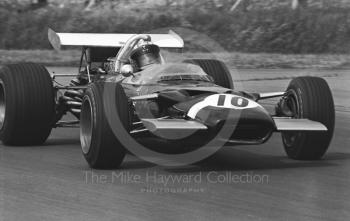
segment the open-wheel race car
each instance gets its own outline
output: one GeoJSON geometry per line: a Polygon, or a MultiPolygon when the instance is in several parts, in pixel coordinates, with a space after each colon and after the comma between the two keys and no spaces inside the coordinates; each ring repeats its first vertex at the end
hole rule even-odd
{"type": "Polygon", "coordinates": [[[83,155],[92,168],[116,168],[120,166],[128,149],[126,136],[133,138],[150,136],[171,142],[194,143],[204,145],[213,140],[220,140],[224,144],[261,144],[266,142],[274,132],[281,132],[284,147],[288,156],[293,159],[302,160],[316,160],[321,158],[328,149],[333,135],[335,116],[332,94],[328,85],[324,79],[316,77],[297,77],[291,81],[285,92],[253,93],[235,90],[231,74],[223,62],[217,60],[201,59],[190,59],[175,63],[167,63],[162,55],[161,50],[167,48],[181,49],[185,46],[182,38],[172,31],[167,34],[101,34],[57,33],[49,28],[49,40],[55,49],[60,49],[62,45],[82,47],[82,55],[78,74],[51,75],[44,66],[32,63],[10,64],[2,66],[0,70],[0,138],[5,145],[39,145],[45,142],[53,128],[80,125],[80,138],[83,155]],[[279,97],[274,113],[269,113],[258,101],[279,97]],[[63,77],[71,77],[71,82],[67,85],[58,84],[54,78],[63,77]],[[77,118],[73,121],[61,120],[68,112],[77,118]]]}

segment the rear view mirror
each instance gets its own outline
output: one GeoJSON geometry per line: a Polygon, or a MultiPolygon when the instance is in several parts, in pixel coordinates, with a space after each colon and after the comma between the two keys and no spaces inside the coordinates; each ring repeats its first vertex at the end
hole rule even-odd
{"type": "Polygon", "coordinates": [[[133,65],[128,64],[124,64],[126,65],[123,65],[120,72],[124,77],[128,77],[132,75],[133,75],[134,71],[133,67],[131,66],[133,65]]]}

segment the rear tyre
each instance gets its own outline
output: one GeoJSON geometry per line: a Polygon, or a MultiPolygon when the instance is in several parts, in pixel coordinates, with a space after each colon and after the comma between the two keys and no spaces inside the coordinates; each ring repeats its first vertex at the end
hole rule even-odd
{"type": "Polygon", "coordinates": [[[333,135],[335,118],[335,112],[333,99],[331,91],[327,83],[324,79],[316,77],[299,77],[292,80],[287,90],[285,104],[295,118],[305,118],[322,123],[327,127],[328,131],[326,132],[283,132],[282,135],[283,144],[288,157],[298,160],[317,160],[323,157],[329,146],[333,135]]]}
{"type": "Polygon", "coordinates": [[[87,90],[83,99],[80,122],[80,138],[83,155],[91,168],[100,169],[109,169],[118,168],[121,164],[125,156],[126,152],[125,148],[115,135],[112,130],[105,113],[110,113],[110,111],[114,109],[105,104],[104,89],[107,87],[115,87],[115,93],[112,97],[112,102],[108,102],[114,104],[113,100],[115,99],[117,113],[112,113],[117,115],[123,125],[123,127],[128,133],[130,130],[130,124],[129,105],[128,100],[122,87],[120,84],[100,82],[92,83],[87,90]]]}
{"type": "Polygon", "coordinates": [[[54,117],[55,106],[53,85],[50,75],[44,66],[31,63],[26,63],[22,64],[14,64],[3,66],[0,70],[0,138],[5,145],[38,145],[44,143],[48,137],[51,131],[54,117]]]}
{"type": "Polygon", "coordinates": [[[190,60],[186,60],[183,62],[188,63],[195,64],[201,67],[206,73],[212,77],[213,77],[215,84],[216,84],[225,88],[232,89],[234,89],[233,81],[229,70],[225,64],[222,61],[209,59],[188,59],[190,60]]]}

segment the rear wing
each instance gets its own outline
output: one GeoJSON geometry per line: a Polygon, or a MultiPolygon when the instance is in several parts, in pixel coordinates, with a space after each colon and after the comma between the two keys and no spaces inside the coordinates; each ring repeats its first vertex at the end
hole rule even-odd
{"type": "MultiPolygon", "coordinates": [[[[123,46],[126,42],[126,41],[136,34],[106,34],[84,33],[57,33],[53,30],[49,28],[48,33],[48,38],[51,44],[56,50],[60,50],[62,46],[70,46],[93,47],[106,47],[119,48],[123,46]]],[[[169,48],[180,49],[184,47],[184,42],[182,38],[177,34],[173,31],[170,30],[168,34],[149,34],[152,42],[162,48],[169,48]]]]}

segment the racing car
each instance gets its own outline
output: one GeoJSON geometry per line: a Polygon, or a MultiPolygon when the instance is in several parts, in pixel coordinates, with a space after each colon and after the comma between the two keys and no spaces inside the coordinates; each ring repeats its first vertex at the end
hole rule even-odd
{"type": "Polygon", "coordinates": [[[114,34],[58,33],[49,28],[48,37],[53,47],[58,51],[63,46],[80,47],[82,52],[78,74],[51,75],[43,65],[31,63],[10,64],[0,67],[0,138],[4,145],[39,145],[45,143],[53,128],[62,127],[80,127],[80,137],[82,153],[91,168],[117,168],[121,165],[126,154],[130,149],[131,141],[140,137],[151,137],[166,141],[161,148],[167,150],[167,142],[181,142],[182,151],[186,152],[187,142],[194,146],[206,145],[212,141],[219,141],[223,144],[240,145],[264,144],[275,131],[281,133],[284,148],[288,157],[298,160],[317,160],[322,158],[328,149],[333,135],[335,120],[334,102],[331,91],[326,81],[321,78],[308,76],[294,78],[286,90],[281,92],[261,93],[234,90],[234,81],[229,70],[222,61],[211,59],[189,59],[174,63],[168,63],[162,54],[163,50],[173,49],[180,50],[184,47],[184,41],[179,35],[172,31],[166,34],[114,34]],[[279,98],[272,113],[262,106],[260,100],[279,98]],[[64,86],[55,80],[60,77],[71,77],[71,82],[64,86]],[[74,116],[75,120],[61,120],[69,113],[74,116]]]}

